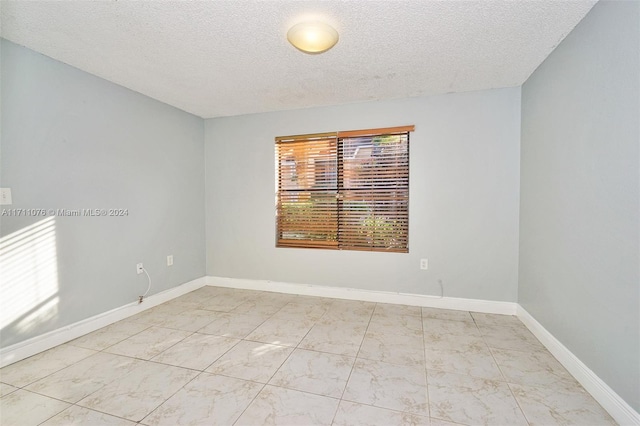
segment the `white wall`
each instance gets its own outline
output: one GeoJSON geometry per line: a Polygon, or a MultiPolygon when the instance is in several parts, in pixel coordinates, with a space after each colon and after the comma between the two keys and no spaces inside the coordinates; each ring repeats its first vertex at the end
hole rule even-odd
{"type": "Polygon", "coordinates": [[[519,294],[519,303],[636,410],[640,411],[640,185],[639,147],[640,143],[640,3],[636,1],[616,2],[600,1],[534,73],[524,85],[522,91],[522,164],[519,294]]]}
{"type": "Polygon", "coordinates": [[[203,120],[2,39],[1,46],[1,185],[12,189],[13,205],[0,207],[15,209],[129,209],[125,217],[53,217],[0,216],[0,317],[2,321],[1,344],[7,346],[135,301],[147,288],[147,277],[135,273],[135,264],[142,261],[154,280],[150,295],[200,277],[205,274],[203,120]],[[31,225],[45,220],[42,229],[26,231],[31,225]],[[167,254],[174,254],[174,267],[166,267],[167,254]],[[10,241],[8,235],[17,236],[10,241]]]}
{"type": "Polygon", "coordinates": [[[447,296],[506,301],[517,301],[517,272],[519,181],[520,88],[496,90],[330,107],[211,119],[205,121],[207,261],[207,275],[423,294],[440,294],[437,280],[442,278],[447,296]],[[410,254],[275,248],[274,186],[275,182],[274,136],[403,125],[416,124],[410,143],[410,254]],[[419,260],[422,256],[429,258],[429,271],[419,271],[419,260]]]}

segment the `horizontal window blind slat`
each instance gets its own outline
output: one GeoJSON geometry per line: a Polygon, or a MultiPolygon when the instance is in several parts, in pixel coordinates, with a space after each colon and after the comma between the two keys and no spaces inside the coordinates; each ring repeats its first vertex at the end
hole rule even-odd
{"type": "Polygon", "coordinates": [[[410,126],[389,127],[385,128],[371,129],[344,131],[337,132],[338,137],[341,138],[353,137],[362,136],[385,135],[390,134],[398,134],[411,132],[415,130],[415,125],[408,125],[410,126]]]}
{"type": "Polygon", "coordinates": [[[320,139],[328,139],[337,137],[337,132],[325,132],[323,133],[308,134],[285,136],[281,136],[275,137],[276,143],[287,143],[300,141],[301,142],[305,142],[312,141],[320,139]]]}
{"type": "Polygon", "coordinates": [[[329,242],[305,240],[278,240],[276,247],[303,248],[313,248],[334,249],[338,249],[337,242],[329,242]]]}

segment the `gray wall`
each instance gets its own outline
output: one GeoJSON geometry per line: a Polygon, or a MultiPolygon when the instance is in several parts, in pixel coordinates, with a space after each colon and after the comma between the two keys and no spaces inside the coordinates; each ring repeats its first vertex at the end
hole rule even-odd
{"type": "MultiPolygon", "coordinates": [[[[23,268],[18,275],[9,277],[7,269],[3,271],[2,292],[13,296],[1,302],[5,308],[30,298],[40,302],[26,304],[18,317],[2,325],[1,345],[8,345],[135,301],[147,289],[146,275],[136,275],[135,264],[142,261],[154,280],[150,295],[205,275],[203,120],[4,40],[1,45],[2,74],[1,161],[1,186],[12,188],[13,205],[1,208],[42,208],[47,209],[118,208],[129,209],[126,217],[55,217],[55,248],[20,249],[20,244],[9,244],[4,237],[3,264],[23,268]],[[174,254],[175,264],[170,268],[166,266],[166,257],[174,254]],[[56,264],[53,269],[41,263],[48,258],[56,264]],[[43,270],[56,276],[34,276],[34,270],[41,275],[43,270]],[[20,286],[19,292],[11,292],[16,285],[20,286]],[[47,294],[53,284],[55,293],[47,294]]],[[[17,233],[44,218],[0,216],[2,236],[17,233]]]]}
{"type": "Polygon", "coordinates": [[[640,3],[601,1],[532,75],[522,88],[522,153],[519,300],[521,305],[635,409],[640,411],[640,348],[639,203],[640,31],[640,3]]]}
{"type": "Polygon", "coordinates": [[[205,120],[207,239],[207,275],[423,294],[440,294],[437,280],[442,278],[447,296],[515,302],[517,298],[517,269],[519,185],[520,88],[497,90],[231,117],[205,120]],[[410,254],[275,248],[275,179],[274,136],[393,126],[415,124],[410,143],[410,254]],[[421,257],[429,258],[429,271],[421,271],[418,264],[421,257]]]}

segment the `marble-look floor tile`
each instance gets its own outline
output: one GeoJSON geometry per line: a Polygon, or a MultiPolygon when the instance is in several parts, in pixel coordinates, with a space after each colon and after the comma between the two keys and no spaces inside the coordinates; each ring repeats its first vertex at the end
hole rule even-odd
{"type": "Polygon", "coordinates": [[[444,334],[448,335],[463,336],[480,336],[480,332],[474,322],[468,321],[455,321],[431,318],[423,318],[423,326],[425,337],[430,340],[433,340],[444,334]]]}
{"type": "Polygon", "coordinates": [[[141,420],[192,379],[198,375],[197,371],[150,362],[146,362],[132,371],[126,376],[116,380],[80,401],[77,405],[134,421],[141,420]]]}
{"type": "Polygon", "coordinates": [[[311,351],[300,349],[296,349],[275,374],[268,383],[272,385],[338,398],[342,396],[345,387],[355,359],[340,355],[311,351]]]}
{"type": "Polygon", "coordinates": [[[361,314],[368,313],[369,317],[373,312],[377,303],[357,300],[337,299],[333,299],[329,308],[329,311],[334,312],[348,312],[361,314]]]}
{"type": "Polygon", "coordinates": [[[336,300],[331,305],[327,311],[319,321],[321,323],[330,323],[335,321],[342,322],[349,322],[355,325],[362,325],[367,326],[370,320],[375,307],[375,303],[346,300],[336,300]]]}
{"type": "Polygon", "coordinates": [[[229,297],[246,298],[248,295],[241,290],[235,289],[206,286],[188,293],[170,301],[169,303],[174,302],[185,303],[196,302],[200,302],[200,304],[205,304],[210,298],[222,296],[229,297]]]}
{"type": "Polygon", "coordinates": [[[285,319],[280,319],[270,318],[262,324],[246,337],[247,340],[256,341],[285,346],[296,346],[305,336],[315,323],[305,319],[301,319],[297,321],[293,321],[285,319]]]}
{"type": "Polygon", "coordinates": [[[390,410],[362,404],[355,403],[343,400],[340,403],[334,420],[331,426],[386,426],[395,425],[418,426],[430,426],[430,419],[425,416],[421,416],[409,413],[390,410]]]}
{"type": "MultiPolygon", "coordinates": [[[[177,300],[175,299],[164,303],[164,305],[178,307],[184,308],[181,311],[186,312],[192,310],[201,310],[205,308],[208,299],[203,298],[203,299],[188,301],[190,300],[177,300]]],[[[153,325],[158,325],[157,323],[153,325]]]]}
{"type": "Polygon", "coordinates": [[[212,294],[205,294],[197,290],[191,292],[178,297],[164,303],[164,305],[171,305],[175,304],[177,305],[181,304],[186,305],[190,305],[194,303],[198,303],[208,299],[214,295],[212,294]]]}
{"type": "Polygon", "coordinates": [[[453,310],[447,309],[434,308],[426,307],[422,307],[422,317],[427,318],[445,320],[463,321],[468,322],[473,322],[473,319],[468,311],[453,310]]]}
{"type": "Polygon", "coordinates": [[[425,359],[423,337],[422,333],[418,331],[408,333],[396,332],[382,332],[378,329],[372,331],[370,327],[365,336],[357,356],[361,358],[386,362],[394,364],[411,365],[424,367],[425,359]]]}
{"type": "Polygon", "coordinates": [[[150,359],[192,334],[191,332],[181,330],[162,328],[153,326],[125,340],[106,349],[105,351],[110,353],[144,359],[150,359]]]}
{"type": "Polygon", "coordinates": [[[267,385],[239,418],[234,426],[279,425],[289,425],[293,426],[308,425],[330,425],[340,400],[293,390],[275,387],[267,385]]]}
{"type": "Polygon", "coordinates": [[[219,374],[262,383],[267,383],[292,352],[294,348],[268,344],[259,342],[241,341],[205,370],[211,373],[219,374]]]}
{"type": "Polygon", "coordinates": [[[230,311],[230,313],[239,314],[245,314],[257,316],[271,316],[277,312],[290,301],[290,297],[281,298],[273,297],[261,297],[255,299],[247,300],[230,311]]]}
{"type": "Polygon", "coordinates": [[[436,370],[468,375],[475,377],[493,380],[505,380],[491,353],[486,345],[483,347],[467,347],[463,349],[444,349],[428,347],[425,348],[426,367],[429,370],[436,370]]]}
{"type": "Polygon", "coordinates": [[[519,328],[527,328],[517,317],[513,315],[509,315],[491,314],[486,313],[470,312],[473,319],[478,326],[490,326],[494,325],[501,326],[509,326],[519,328]]]}
{"type": "Polygon", "coordinates": [[[91,410],[77,406],[71,406],[65,410],[40,425],[43,426],[124,426],[135,426],[137,423],[117,417],[91,410]]]}
{"type": "Polygon", "coordinates": [[[425,416],[429,415],[425,369],[421,366],[410,366],[390,364],[371,360],[357,359],[355,363],[343,397],[346,400],[393,410],[404,411],[425,416]]]}
{"type": "Polygon", "coordinates": [[[365,322],[358,326],[346,321],[335,321],[327,322],[324,321],[316,323],[299,345],[300,348],[356,357],[365,334],[367,326],[365,322]]]}
{"type": "Polygon", "coordinates": [[[269,291],[261,291],[259,296],[254,299],[261,302],[272,301],[284,301],[285,304],[297,298],[299,296],[295,295],[286,293],[275,292],[269,291]]]}
{"type": "Polygon", "coordinates": [[[500,349],[492,349],[493,354],[505,377],[508,382],[512,383],[537,386],[548,386],[560,382],[565,382],[569,384],[578,385],[577,381],[571,375],[549,352],[541,351],[526,352],[500,349]]]}
{"type": "Polygon", "coordinates": [[[153,312],[158,314],[175,315],[183,312],[187,310],[181,308],[181,306],[177,305],[173,305],[169,303],[163,303],[147,310],[142,313],[148,312],[147,313],[153,312]]]}
{"type": "Polygon", "coordinates": [[[170,398],[143,420],[145,424],[154,426],[199,425],[231,425],[248,406],[262,388],[262,384],[233,378],[203,373],[170,398]]]}
{"type": "Polygon", "coordinates": [[[233,294],[243,298],[245,301],[252,300],[256,299],[261,297],[265,292],[263,291],[244,289],[229,289],[233,292],[229,294],[233,294]]]}
{"type": "Polygon", "coordinates": [[[130,321],[120,321],[100,329],[69,342],[70,345],[96,350],[103,350],[144,330],[150,326],[147,324],[130,321]]]}
{"type": "Polygon", "coordinates": [[[320,305],[327,307],[332,305],[336,299],[318,296],[297,295],[292,301],[293,302],[301,304],[320,305]]]}
{"type": "Polygon", "coordinates": [[[143,361],[127,357],[105,353],[97,353],[29,385],[24,389],[68,402],[74,403],[87,396],[114,380],[124,376],[140,365],[143,361]]]}
{"type": "Polygon", "coordinates": [[[527,419],[532,426],[560,425],[590,425],[594,426],[615,425],[616,423],[610,416],[581,386],[557,383],[551,386],[542,387],[512,384],[510,386],[527,419]]]}
{"type": "Polygon", "coordinates": [[[507,384],[503,382],[475,378],[464,375],[434,371],[428,370],[429,402],[431,417],[463,424],[504,425],[527,425],[527,421],[522,413],[507,384]]]}
{"type": "Polygon", "coordinates": [[[197,331],[202,333],[235,338],[244,338],[264,322],[269,317],[266,315],[257,315],[239,314],[231,312],[233,313],[219,313],[217,317],[207,325],[197,331]]]}
{"type": "Polygon", "coordinates": [[[217,318],[217,312],[201,309],[192,309],[173,315],[168,315],[162,320],[158,321],[155,325],[159,327],[188,331],[194,332],[202,328],[217,318]]]}
{"type": "Polygon", "coordinates": [[[225,295],[227,296],[239,294],[245,292],[252,292],[249,290],[244,290],[225,287],[211,286],[204,286],[187,294],[197,296],[203,298],[208,298],[216,296],[225,295]]]}
{"type": "Polygon", "coordinates": [[[20,389],[10,394],[0,398],[0,413],[2,426],[35,426],[66,409],[70,404],[20,389]]]}
{"type": "Polygon", "coordinates": [[[17,390],[18,390],[18,388],[7,384],[5,383],[0,383],[0,397],[2,397],[11,393],[17,390]]]}
{"type": "Polygon", "coordinates": [[[235,339],[204,334],[194,333],[178,343],[151,359],[152,361],[198,370],[203,370],[210,365],[240,341],[239,339],[235,339]]]}
{"type": "Polygon", "coordinates": [[[156,325],[165,320],[167,316],[173,315],[177,315],[189,309],[181,304],[175,304],[165,303],[146,310],[128,318],[126,320],[151,325],[156,325]]]}
{"type": "Polygon", "coordinates": [[[212,297],[208,299],[201,307],[206,310],[224,312],[228,312],[236,308],[240,305],[247,301],[247,297],[241,295],[231,294],[220,294],[212,297]]]}
{"type": "Polygon", "coordinates": [[[304,302],[295,300],[288,303],[284,306],[271,317],[277,319],[296,320],[300,318],[316,321],[322,317],[328,311],[328,305],[322,303],[304,302]]]}
{"type": "Polygon", "coordinates": [[[421,317],[421,307],[404,305],[393,304],[377,303],[375,307],[374,315],[377,315],[394,317],[408,315],[421,317]]]}
{"type": "Polygon", "coordinates": [[[483,338],[478,335],[461,335],[433,332],[433,333],[424,333],[424,342],[426,348],[460,350],[475,350],[473,349],[481,350],[488,347],[483,338]]]}
{"type": "Polygon", "coordinates": [[[18,387],[23,387],[96,353],[96,351],[65,344],[56,347],[33,356],[0,369],[0,377],[3,382],[18,387]]]}
{"type": "Polygon", "coordinates": [[[440,419],[434,418],[430,418],[431,426],[459,426],[462,424],[447,421],[440,419]]]}
{"type": "Polygon", "coordinates": [[[409,334],[416,332],[422,333],[423,329],[422,321],[420,316],[410,315],[401,315],[395,316],[384,314],[378,314],[374,311],[369,323],[368,330],[388,330],[396,334],[398,333],[409,334]]]}
{"type": "Polygon", "coordinates": [[[526,351],[547,351],[544,347],[535,337],[530,331],[522,327],[491,325],[484,326],[480,325],[479,329],[482,336],[485,341],[490,348],[526,351]]]}

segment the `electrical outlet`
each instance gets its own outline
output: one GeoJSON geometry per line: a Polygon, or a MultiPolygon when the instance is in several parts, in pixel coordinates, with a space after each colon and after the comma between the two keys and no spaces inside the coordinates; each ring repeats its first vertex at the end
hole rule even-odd
{"type": "Polygon", "coordinates": [[[9,188],[0,188],[0,205],[11,205],[12,203],[11,189],[9,188]]]}
{"type": "Polygon", "coordinates": [[[422,258],[424,259],[420,259],[420,269],[423,270],[427,270],[428,268],[428,259],[426,258],[422,258]]]}
{"type": "Polygon", "coordinates": [[[173,255],[168,255],[167,258],[167,266],[172,266],[173,264],[173,255]]]}
{"type": "Polygon", "coordinates": [[[136,266],[137,275],[138,274],[142,274],[143,272],[143,263],[138,263],[136,266]]]}

